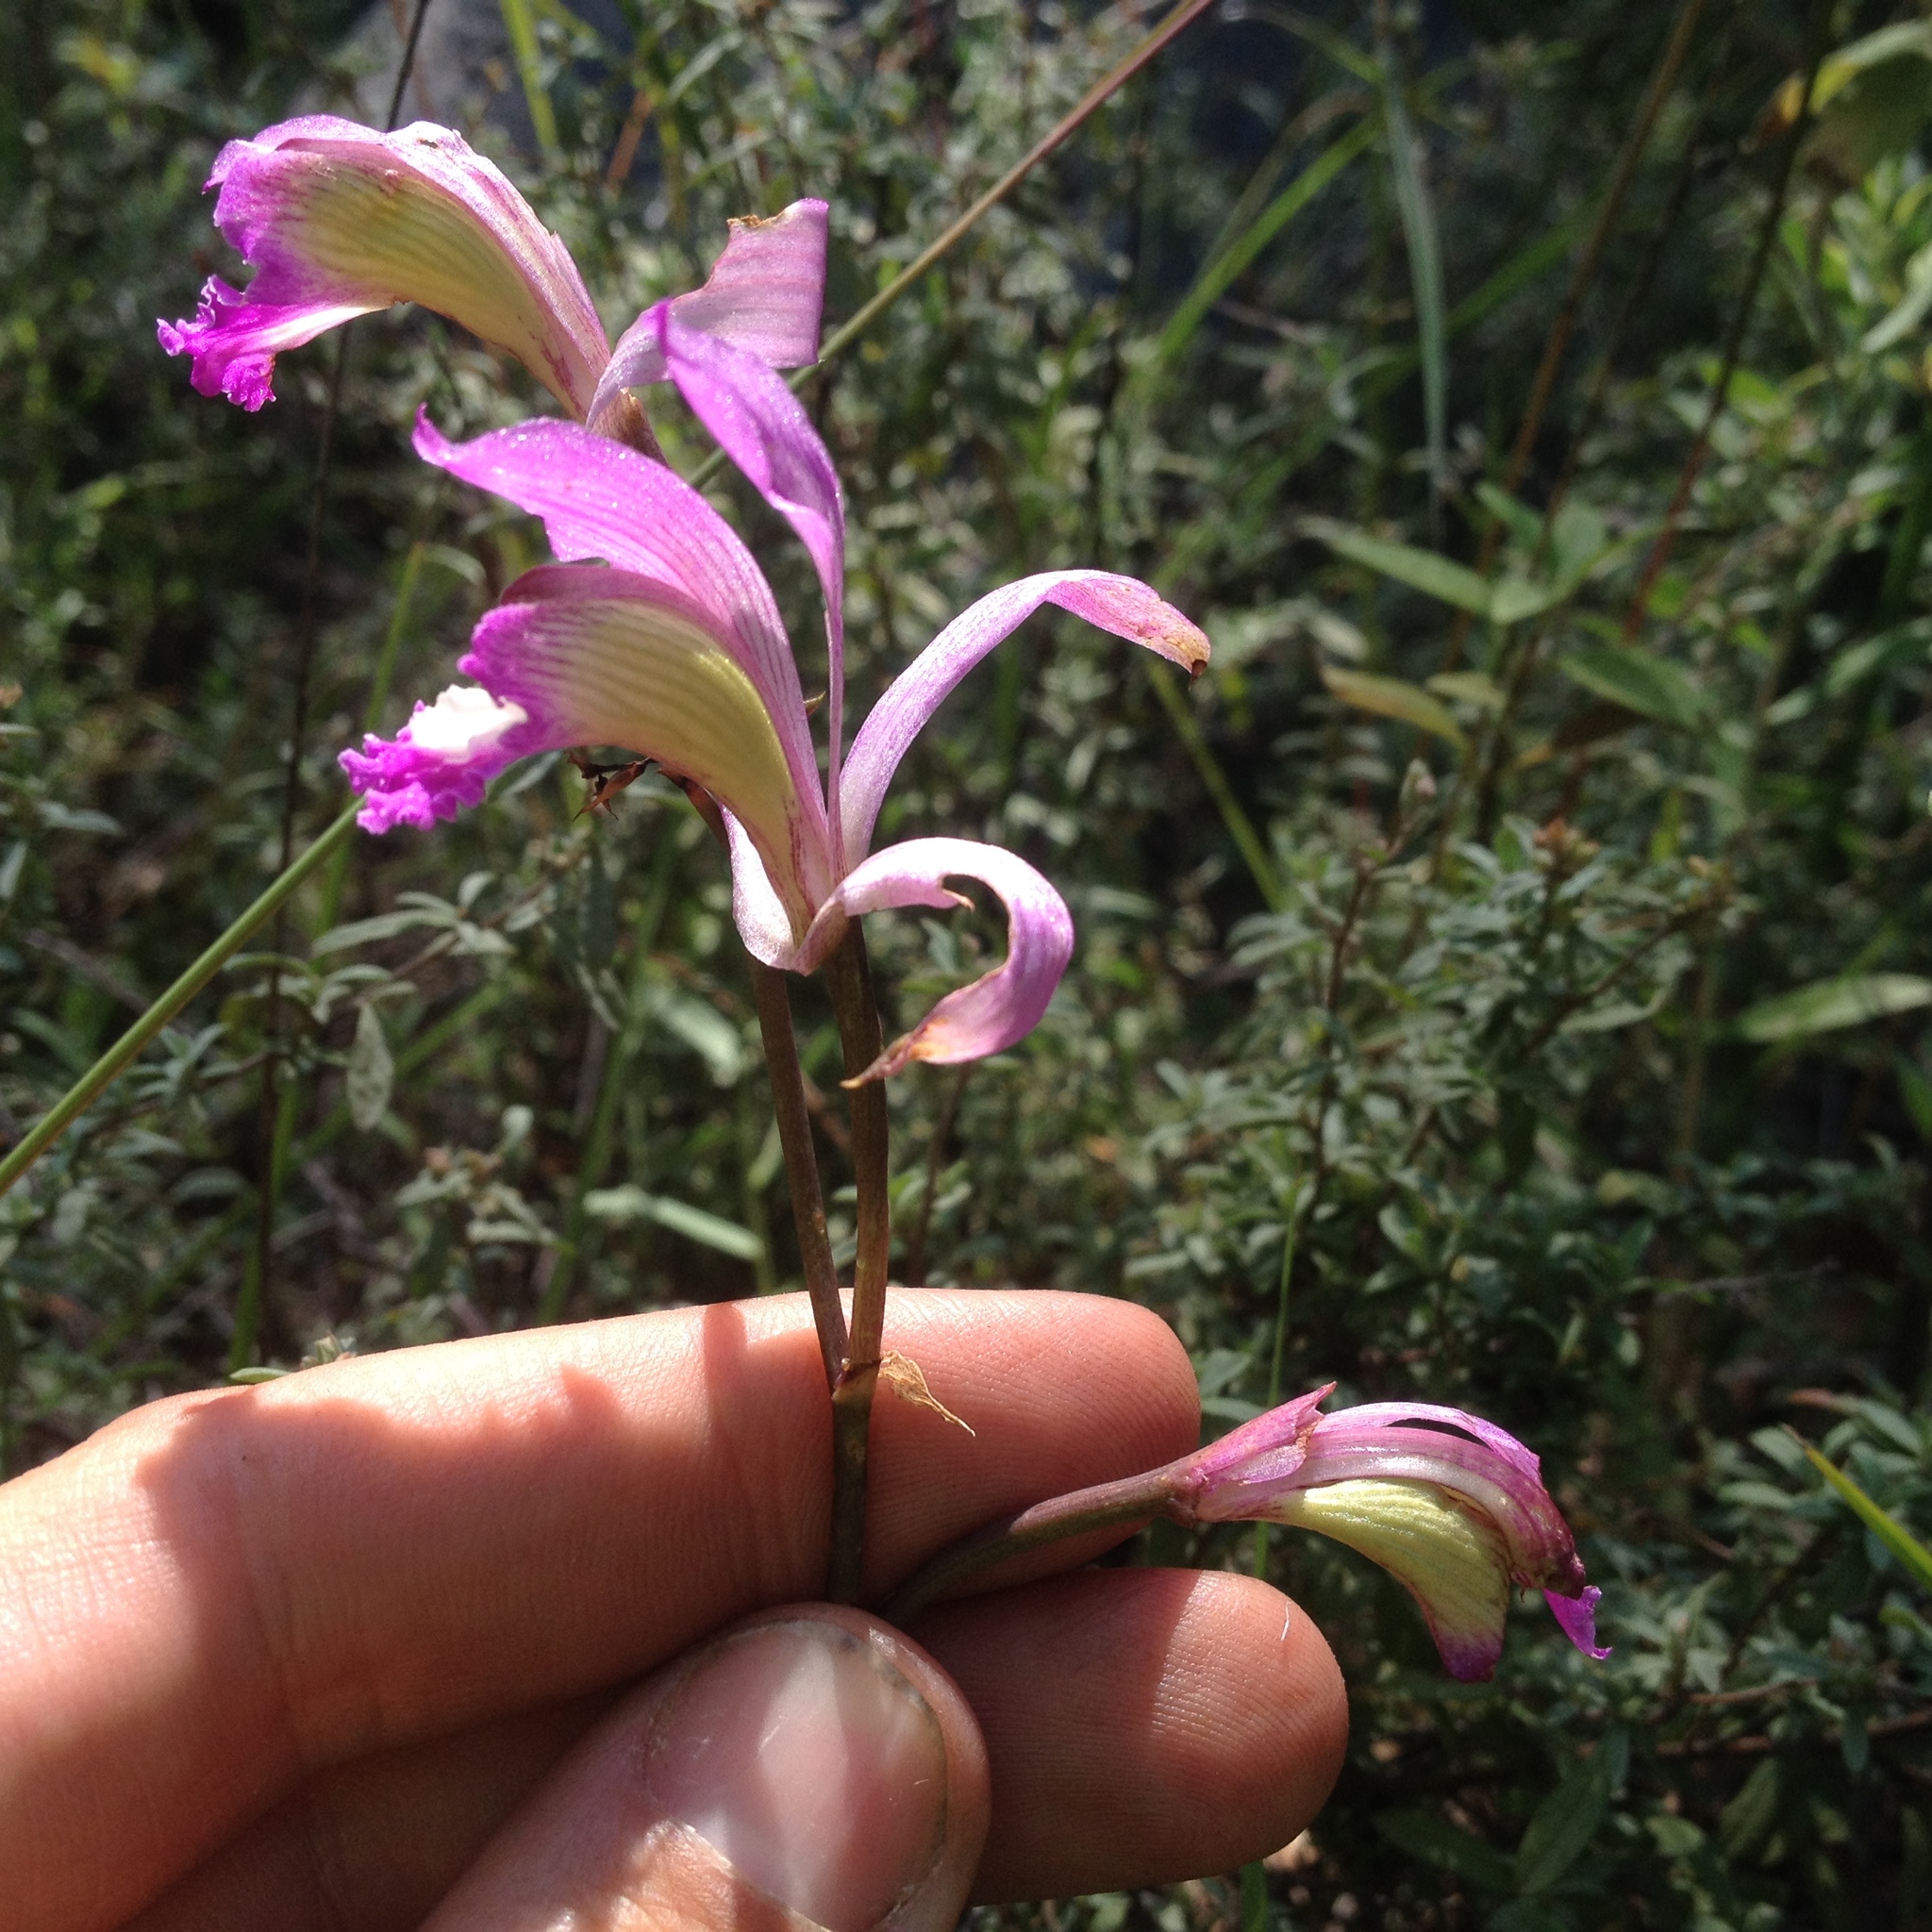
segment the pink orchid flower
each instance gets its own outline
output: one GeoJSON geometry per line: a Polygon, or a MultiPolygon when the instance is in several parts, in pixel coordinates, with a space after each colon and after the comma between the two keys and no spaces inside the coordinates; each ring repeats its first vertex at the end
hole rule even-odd
{"type": "Polygon", "coordinates": [[[617,385],[669,378],[730,457],[807,544],[822,584],[829,659],[826,768],[823,781],[796,665],[770,588],[742,542],[705,499],[660,463],[575,425],[540,420],[452,445],[423,417],[415,447],[427,459],[542,518],[558,564],[526,573],[481,620],[459,667],[477,683],[447,690],[390,741],[372,737],[341,761],[367,801],[360,821],[371,831],[429,824],[479,802],[489,780],[519,758],[583,744],[620,746],[705,788],[723,805],[731,845],[735,920],[749,950],[766,965],[808,973],[837,945],[850,918],[890,908],[965,905],[947,878],[980,879],[1002,900],[1008,917],[1008,956],[997,969],[949,995],[866,1072],[879,1078],[915,1059],[958,1063],[1004,1050],[1038,1024],[1073,952],[1073,925],[1062,899],[1030,864],[1000,847],[954,838],[922,838],[869,853],[886,786],[918,733],[963,676],[1041,604],[1052,603],[1196,673],[1209,653],[1203,632],[1141,582],[1095,570],[1059,570],[1028,577],[993,592],[956,618],[887,691],[843,756],[843,503],[829,457],[799,403],[767,361],[662,301],[629,330],[605,379],[617,385]]]}
{"type": "MultiPolygon", "coordinates": [[[[222,148],[206,187],[220,190],[214,222],[257,273],[244,293],[210,276],[194,319],[157,325],[163,348],[191,356],[193,387],[256,411],[272,398],[275,357],[352,318],[408,301],[434,309],[522,361],[575,418],[608,434],[625,435],[625,392],[640,357],[628,334],[613,352],[574,260],[506,176],[453,131],[424,122],[387,135],[336,116],[313,115],[284,122],[222,148]]],[[[728,341],[776,367],[806,365],[816,359],[825,263],[827,205],[802,199],[770,219],[732,222],[728,242],[705,286],[672,302],[681,322],[728,341]]]]}
{"type": "Polygon", "coordinates": [[[1564,1632],[1580,1651],[1600,1660],[1610,1653],[1595,1643],[1594,1612],[1602,1591],[1588,1584],[1569,1529],[1542,1483],[1538,1457],[1507,1431],[1464,1411],[1427,1404],[1385,1402],[1318,1415],[1332,1384],[1254,1419],[1185,1461],[1175,1472],[1176,1513],[1193,1522],[1264,1521],[1314,1529],[1352,1547],[1391,1572],[1418,1601],[1448,1672],[1462,1682],[1488,1679],[1501,1655],[1510,1584],[1540,1587],[1564,1632]]]}

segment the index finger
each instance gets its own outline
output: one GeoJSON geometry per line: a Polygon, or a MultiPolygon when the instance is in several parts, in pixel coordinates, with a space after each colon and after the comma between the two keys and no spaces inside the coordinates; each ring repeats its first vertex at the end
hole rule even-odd
{"type": "MultiPolygon", "coordinates": [[[[141,1410],[0,1491],[0,1862],[14,1878],[0,1927],[111,1925],[317,1768],[632,1677],[746,1611],[815,1595],[823,1586],[829,1509],[830,1424],[819,1352],[800,1299],[665,1313],[350,1360],[255,1389],[179,1398],[141,1410]]],[[[880,1587],[984,1519],[1046,1495],[1154,1465],[1193,1446],[1198,1419],[1187,1357],[1159,1320],[1127,1303],[1058,1294],[896,1291],[888,1341],[919,1362],[937,1395],[978,1433],[884,1397],[875,1410],[868,1582],[880,1587]]]]}

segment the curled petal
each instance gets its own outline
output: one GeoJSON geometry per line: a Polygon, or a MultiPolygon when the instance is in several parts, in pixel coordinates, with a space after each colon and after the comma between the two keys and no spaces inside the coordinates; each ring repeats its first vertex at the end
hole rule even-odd
{"type": "Polygon", "coordinates": [[[747,949],[758,961],[772,968],[792,968],[798,956],[797,935],[785,904],[774,887],[754,842],[734,813],[724,811],[733,884],[733,920],[747,949]]]}
{"type": "Polygon", "coordinates": [[[1072,570],[1036,575],[1006,586],[976,602],[945,627],[884,693],[855,739],[839,806],[844,851],[853,856],[866,851],[886,789],[911,742],[943,701],[972,669],[1044,603],[1052,603],[1115,635],[1135,641],[1194,674],[1207,662],[1210,646],[1205,633],[1147,586],[1132,578],[1098,571],[1072,570]]]}
{"type": "Polygon", "coordinates": [[[1191,1521],[1276,1521],[1321,1529],[1382,1562],[1421,1602],[1450,1670],[1459,1677],[1487,1676],[1499,1654],[1509,1584],[1541,1587],[1572,1642],[1593,1657],[1608,1655],[1595,1643],[1593,1613],[1599,1592],[1588,1586],[1571,1532],[1541,1479],[1539,1459],[1514,1437],[1466,1411],[1432,1405],[1388,1402],[1315,1416],[1325,1388],[1257,1418],[1176,1466],[1177,1495],[1191,1521]]]}
{"type": "Polygon", "coordinates": [[[1294,1481],[1311,1484],[1375,1474],[1419,1480],[1456,1495],[1492,1524],[1507,1554],[1512,1575],[1521,1583],[1574,1591],[1583,1586],[1583,1570],[1566,1524],[1539,1479],[1524,1476],[1482,1444],[1440,1431],[1407,1428],[1353,1429],[1346,1410],[1324,1419],[1310,1435],[1308,1457],[1294,1481]]]}
{"type": "Polygon", "coordinates": [[[423,458],[541,517],[555,555],[566,561],[593,558],[661,583],[691,604],[758,691],[784,753],[807,835],[800,874],[815,904],[828,883],[819,777],[796,666],[771,589],[742,541],[704,497],[661,464],[579,425],[552,420],[528,422],[456,445],[441,436],[425,413],[419,417],[413,441],[423,458]]]}
{"type": "Polygon", "coordinates": [[[368,735],[362,751],[345,750],[339,758],[356,791],[367,798],[357,821],[367,831],[383,834],[400,824],[423,827],[480,803],[490,779],[527,753],[546,748],[544,730],[521,705],[501,701],[483,689],[450,686],[429,707],[419,702],[410,720],[391,741],[368,735]]]}
{"type": "Polygon", "coordinates": [[[1308,1440],[1319,1420],[1318,1409],[1337,1385],[1330,1383],[1244,1423],[1199,1453],[1191,1463],[1191,1472],[1203,1495],[1233,1501],[1242,1494],[1266,1496],[1278,1485],[1296,1474],[1307,1459],[1308,1440]]]}
{"type": "Polygon", "coordinates": [[[1380,1426],[1407,1422],[1428,1422],[1462,1431],[1493,1449],[1524,1475],[1533,1480],[1540,1479],[1541,1464],[1535,1454],[1510,1433],[1473,1413],[1440,1405],[1400,1402],[1357,1405],[1344,1413],[1351,1427],[1380,1426]]]}
{"type": "Polygon", "coordinates": [[[829,456],[797,398],[770,367],[747,352],[684,325],[661,303],[656,312],[668,372],[686,402],[733,461],[766,499],[792,526],[813,560],[824,601],[829,660],[828,682],[829,796],[837,798],[842,737],[844,523],[842,493],[829,456]]]}
{"type": "Polygon", "coordinates": [[[204,285],[195,317],[175,323],[158,321],[156,332],[169,355],[190,354],[192,385],[203,395],[222,395],[252,413],[273,399],[273,367],[278,352],[302,345],[327,329],[369,311],[368,304],[284,306],[255,303],[216,276],[204,285]]]}
{"type": "Polygon", "coordinates": [[[1508,1602],[1507,1562],[1491,1527],[1425,1483],[1362,1478],[1285,1496],[1268,1519],[1319,1531],[1355,1549],[1389,1572],[1409,1591],[1422,1610],[1448,1673],[1461,1682],[1489,1679],[1502,1652],[1508,1602]]]}
{"type": "MultiPolygon", "coordinates": [[[[727,243],[702,288],[671,299],[670,311],[678,322],[731,343],[775,368],[809,365],[817,359],[825,275],[828,209],[824,200],[797,200],[774,217],[732,219],[727,243]]],[[[591,406],[592,420],[623,391],[665,379],[664,352],[657,324],[648,310],[619,340],[591,406]]]]}
{"type": "Polygon", "coordinates": [[[951,876],[976,878],[990,887],[1005,904],[1008,920],[1008,958],[996,970],[942,998],[919,1024],[892,1044],[858,1078],[867,1081],[890,1076],[915,1059],[945,1064],[973,1060],[1002,1051],[1025,1036],[1040,1021],[1073,953],[1074,930],[1066,906],[1053,887],[1025,860],[997,846],[958,839],[933,838],[905,841],[873,856],[843,879],[818,916],[796,960],[797,970],[809,971],[837,941],[848,918],[877,910],[912,906],[945,908],[971,903],[943,884],[951,876]]]}
{"type": "Polygon", "coordinates": [[[1611,1654],[1610,1647],[1597,1644],[1595,1629],[1595,1609],[1603,1592],[1594,1586],[1587,1586],[1575,1596],[1546,1590],[1543,1593],[1551,1610],[1575,1648],[1596,1660],[1603,1660],[1611,1654]]]}
{"type": "MultiPolygon", "coordinates": [[[[759,692],[691,601],[652,578],[591,566],[565,564],[527,572],[480,621],[460,667],[500,706],[520,710],[523,720],[493,769],[530,751],[585,744],[616,745],[697,782],[732,809],[779,888],[802,933],[811,914],[800,860],[808,831],[776,732],[759,692]]],[[[373,811],[396,823],[414,808],[386,801],[424,776],[415,765],[399,762],[393,747],[372,746],[344,759],[358,788],[386,800],[373,811]]]]}
{"type": "Polygon", "coordinates": [[[500,171],[450,130],[422,122],[387,136],[336,116],[291,119],[223,148],[207,185],[220,190],[215,223],[257,272],[244,294],[211,282],[194,321],[160,325],[164,347],[192,356],[194,386],[205,394],[224,393],[253,409],[271,398],[274,356],[351,317],[408,300],[430,308],[514,356],[576,416],[586,413],[609,354],[602,326],[570,255],[500,171]]]}

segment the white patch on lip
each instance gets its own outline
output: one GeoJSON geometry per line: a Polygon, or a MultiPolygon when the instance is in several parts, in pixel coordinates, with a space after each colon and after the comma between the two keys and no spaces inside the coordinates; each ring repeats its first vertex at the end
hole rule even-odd
{"type": "Polygon", "coordinates": [[[492,747],[513,727],[525,722],[528,714],[520,705],[496,699],[480,688],[453,686],[445,689],[431,707],[419,704],[402,735],[413,748],[461,763],[492,747]]]}

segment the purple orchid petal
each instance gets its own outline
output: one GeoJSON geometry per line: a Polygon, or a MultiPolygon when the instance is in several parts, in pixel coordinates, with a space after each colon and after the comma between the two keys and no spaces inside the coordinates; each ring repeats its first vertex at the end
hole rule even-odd
{"type": "Polygon", "coordinates": [[[1595,1644],[1593,1612],[1600,1592],[1589,1586],[1569,1528],[1541,1479],[1538,1458],[1511,1435],[1464,1411],[1435,1405],[1387,1402],[1315,1417],[1324,1388],[1257,1418],[1177,1466],[1177,1488],[1185,1511],[1197,1521],[1270,1521],[1314,1528],[1368,1555],[1397,1577],[1420,1603],[1449,1670],[1462,1679],[1486,1677],[1500,1655],[1509,1582],[1542,1588],[1571,1641],[1593,1657],[1608,1655],[1595,1644]]]}
{"type": "Polygon", "coordinates": [[[1559,1624],[1577,1650],[1600,1662],[1611,1655],[1611,1647],[1597,1644],[1595,1627],[1595,1609],[1603,1592],[1596,1586],[1587,1586],[1577,1596],[1569,1596],[1548,1589],[1542,1593],[1559,1624]]]}
{"type": "Polygon", "coordinates": [[[955,876],[977,879],[991,888],[1005,904],[1008,921],[1008,957],[997,969],[942,998],[917,1026],[893,1043],[858,1078],[870,1081],[894,1074],[914,1059],[944,1064],[974,1060],[1001,1051],[1024,1038],[1041,1020],[1072,956],[1074,929],[1059,894],[1029,863],[1001,847],[959,839],[929,838],[898,843],[865,860],[841,881],[815,921],[797,957],[796,970],[810,971],[837,942],[848,919],[882,909],[918,906],[945,908],[971,903],[942,882],[955,876]]]}
{"type": "Polygon", "coordinates": [[[422,742],[426,714],[420,713],[393,745],[374,741],[342,759],[358,788],[372,795],[365,824],[423,823],[420,786],[431,815],[444,815],[480,796],[483,780],[515,756],[581,744],[616,745],[702,785],[735,813],[803,932],[817,903],[807,882],[806,852],[813,833],[763,697],[696,603],[653,577],[575,563],[544,567],[524,575],[479,622],[460,665],[497,707],[494,717],[517,716],[517,735],[492,741],[482,757],[465,741],[457,769],[426,759],[422,742]]]}
{"type": "Polygon", "coordinates": [[[587,411],[609,353],[603,328],[570,255],[500,171],[450,130],[422,122],[388,136],[331,115],[289,120],[223,148],[206,186],[220,190],[214,218],[223,234],[258,272],[244,293],[211,280],[193,321],[158,325],[164,348],[193,357],[192,381],[203,394],[223,393],[252,410],[271,399],[274,357],[352,317],[408,300],[430,308],[514,356],[578,417],[587,411]]]}
{"type": "Polygon", "coordinates": [[[1513,1435],[1482,1418],[1461,1410],[1439,1405],[1400,1402],[1390,1402],[1357,1406],[1345,1412],[1352,1426],[1380,1426],[1410,1421],[1429,1422],[1463,1431],[1489,1445],[1524,1475],[1532,1479],[1540,1478],[1541,1459],[1513,1435]]]}
{"type": "Polygon", "coordinates": [[[1492,1524],[1507,1546],[1513,1579],[1541,1587],[1582,1587],[1584,1574],[1567,1525],[1540,1481],[1523,1474],[1483,1444],[1440,1431],[1384,1427],[1357,1430],[1350,1425],[1350,1411],[1324,1418],[1309,1436],[1307,1459],[1291,1481],[1296,1488],[1365,1476],[1422,1481],[1462,1497],[1492,1524]]]}
{"type": "Polygon", "coordinates": [[[866,852],[887,787],[913,740],[962,678],[1041,605],[1050,602],[1117,636],[1141,644],[1193,674],[1208,659],[1209,641],[1195,625],[1139,580],[1100,571],[1072,570],[1037,575],[1009,584],[980,599],[945,627],[885,692],[856,737],[845,771],[841,800],[835,804],[847,855],[866,852]]]}
{"type": "Polygon", "coordinates": [[[158,338],[168,354],[192,356],[191,381],[197,391],[206,396],[222,395],[250,412],[257,411],[273,399],[273,373],[275,357],[280,351],[301,346],[327,329],[370,311],[370,304],[285,306],[255,303],[218,277],[210,277],[203,288],[195,318],[175,323],[157,322],[158,338]]]}
{"type": "Polygon", "coordinates": [[[842,736],[844,622],[842,604],[845,537],[843,497],[830,457],[795,395],[771,368],[747,352],[679,323],[667,305],[658,305],[659,327],[669,375],[686,402],[739,469],[791,525],[812,558],[824,600],[828,655],[828,798],[836,804],[839,793],[842,736]]]}
{"type": "Polygon", "coordinates": [[[1191,1474],[1200,1490],[1213,1489],[1216,1493],[1232,1493],[1224,1485],[1237,1483],[1249,1493],[1293,1476],[1307,1459],[1308,1439],[1319,1420],[1317,1410],[1337,1385],[1330,1383],[1241,1424],[1203,1451],[1191,1463],[1191,1474]]]}
{"type": "Polygon", "coordinates": [[[771,590],[746,547],[721,515],[696,491],[662,465],[575,424],[535,420],[456,445],[441,436],[425,413],[419,416],[414,445],[424,458],[541,518],[558,558],[568,561],[595,558],[662,583],[691,602],[763,698],[793,779],[808,841],[797,879],[815,904],[828,885],[825,829],[817,766],[795,661],[771,590]]]}
{"type": "Polygon", "coordinates": [[[723,812],[726,831],[733,885],[733,921],[748,952],[762,964],[777,969],[794,969],[798,955],[798,936],[785,904],[773,883],[755,843],[735,815],[727,809],[723,812]]]}
{"type": "MultiPolygon", "coordinates": [[[[824,201],[802,198],[773,217],[732,219],[727,243],[702,288],[671,299],[670,312],[676,321],[741,348],[774,368],[806,366],[817,359],[825,276],[828,208],[824,201]]],[[[623,391],[664,380],[667,375],[661,333],[652,311],[645,311],[618,341],[590,411],[592,420],[623,391]]]]}
{"type": "Polygon", "coordinates": [[[411,718],[392,741],[366,736],[362,752],[343,750],[339,758],[356,791],[367,797],[357,822],[368,832],[383,834],[401,824],[424,827],[480,803],[490,780],[522,757],[550,747],[545,724],[516,704],[502,701],[482,689],[451,686],[432,705],[417,704],[411,718]]]}

